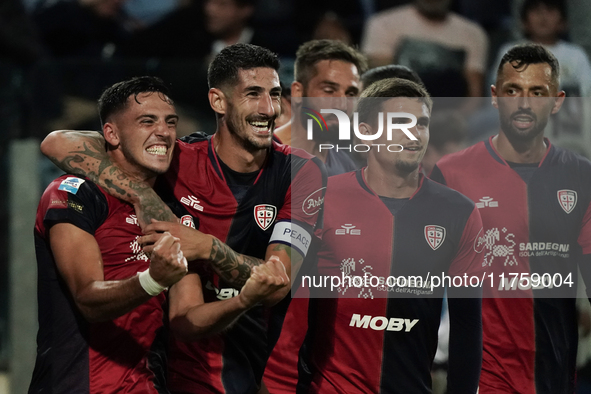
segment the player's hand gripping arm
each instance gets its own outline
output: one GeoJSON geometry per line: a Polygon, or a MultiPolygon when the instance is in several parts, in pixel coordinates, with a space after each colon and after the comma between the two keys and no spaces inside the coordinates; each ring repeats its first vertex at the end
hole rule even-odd
{"type": "MultiPolygon", "coordinates": [[[[180,239],[183,252],[189,261],[198,260],[207,260],[219,276],[236,288],[240,288],[245,285],[251,274],[251,270],[255,267],[265,263],[264,260],[238,253],[215,237],[178,223],[154,221],[145,228],[146,234],[137,241],[144,246],[145,253],[150,253],[155,242],[161,237],[163,232],[168,232],[180,239]]],[[[303,260],[302,255],[287,245],[279,243],[272,243],[267,246],[265,257],[267,261],[273,256],[278,257],[283,264],[290,280],[295,276],[303,260]]],[[[275,303],[279,301],[289,292],[289,288],[283,288],[269,299],[269,303],[275,303]]]]}
{"type": "Polygon", "coordinates": [[[41,152],[51,160],[59,168],[68,173],[85,176],[102,187],[110,194],[134,205],[141,227],[150,222],[151,218],[168,221],[177,221],[176,217],[157,195],[150,185],[143,181],[136,180],[121,171],[110,159],[106,152],[104,138],[98,132],[90,131],[69,131],[61,130],[50,133],[41,144],[41,152]]]}
{"type": "Polygon", "coordinates": [[[228,327],[243,313],[276,292],[283,288],[289,288],[289,280],[284,266],[278,257],[272,257],[266,263],[253,267],[251,274],[238,296],[216,302],[204,302],[201,280],[197,273],[191,273],[171,288],[169,293],[170,307],[170,328],[179,339],[186,341],[194,341],[203,337],[217,333],[228,327]]]}
{"type": "MultiPolygon", "coordinates": [[[[112,320],[130,311],[147,301],[152,297],[142,288],[138,274],[128,279],[104,281],[103,263],[99,247],[94,237],[87,232],[69,223],[59,223],[52,226],[50,230],[50,239],[51,247],[59,273],[65,281],[76,305],[87,320],[91,322],[96,322],[112,320]]],[[[162,287],[168,287],[180,280],[187,272],[186,261],[180,251],[179,240],[166,233],[154,247],[149,269],[150,276],[162,287]]]]}

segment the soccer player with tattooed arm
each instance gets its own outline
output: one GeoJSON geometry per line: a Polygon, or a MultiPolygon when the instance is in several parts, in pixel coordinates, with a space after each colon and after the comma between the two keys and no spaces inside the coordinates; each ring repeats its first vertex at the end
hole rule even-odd
{"type": "Polygon", "coordinates": [[[327,176],[321,161],[304,152],[273,142],[274,121],[280,113],[281,89],[277,73],[279,62],[275,54],[263,48],[247,44],[237,44],[225,48],[213,61],[208,70],[209,102],[217,117],[217,131],[212,135],[196,133],[176,142],[171,169],[157,180],[155,187],[157,194],[144,183],[124,174],[105,157],[101,148],[104,142],[99,134],[92,132],[54,132],[43,142],[42,151],[67,172],[85,175],[104,186],[107,191],[134,204],[145,235],[138,240],[148,254],[165,231],[180,239],[182,252],[189,261],[189,273],[170,290],[170,323],[176,337],[170,341],[168,385],[172,393],[254,393],[261,389],[261,380],[267,358],[281,327],[272,310],[260,304],[242,314],[229,329],[206,338],[209,326],[218,320],[208,320],[202,316],[215,316],[223,305],[218,301],[235,299],[249,278],[256,277],[267,260],[278,270],[283,270],[283,284],[264,301],[268,306],[284,298],[309,247],[322,204],[327,176]],[[195,229],[180,224],[192,216],[196,218],[195,229]],[[180,223],[163,201],[169,204],[181,218],[180,223]]]}

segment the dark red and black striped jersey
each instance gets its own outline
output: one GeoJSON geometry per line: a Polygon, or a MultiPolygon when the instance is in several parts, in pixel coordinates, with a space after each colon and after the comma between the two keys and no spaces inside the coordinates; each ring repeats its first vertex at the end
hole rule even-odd
{"type": "MultiPolygon", "coordinates": [[[[137,238],[142,235],[132,206],[109,195],[89,180],[71,176],[63,176],[53,181],[44,192],[38,208],[34,232],[38,267],[38,311],[39,329],[37,337],[37,357],[29,393],[36,393],[168,393],[164,386],[162,364],[149,362],[160,358],[157,349],[164,349],[164,340],[156,340],[162,335],[164,294],[154,297],[125,315],[108,322],[88,323],[80,313],[65,282],[58,272],[50,246],[49,229],[57,223],[70,223],[94,236],[99,246],[102,255],[105,280],[116,280],[129,278],[149,268],[149,260],[137,242],[137,238]]],[[[80,261],[79,264],[96,264],[96,261],[80,261]]]]}
{"type": "MultiPolygon", "coordinates": [[[[299,393],[431,393],[431,367],[437,346],[437,336],[441,313],[443,288],[436,288],[430,293],[429,276],[447,276],[480,275],[482,258],[476,247],[482,224],[478,211],[470,200],[458,193],[422,176],[417,191],[394,214],[369,187],[364,178],[362,170],[329,178],[326,197],[320,248],[317,265],[319,278],[326,276],[377,277],[383,279],[378,286],[363,287],[344,285],[329,298],[314,298],[310,298],[309,345],[311,375],[306,383],[300,374],[299,393]],[[421,277],[425,282],[391,285],[386,277],[421,277]]],[[[481,349],[480,298],[467,301],[450,298],[451,331],[455,338],[450,346],[450,392],[476,392],[480,367],[481,349]],[[472,365],[464,366],[461,359],[472,360],[472,365]],[[458,307],[451,306],[458,300],[458,307]]],[[[313,284],[310,290],[314,297],[318,291],[313,284]]]]}
{"type": "MultiPolygon", "coordinates": [[[[196,217],[197,227],[200,231],[215,236],[237,252],[262,259],[270,242],[288,244],[305,255],[310,244],[322,204],[326,183],[326,174],[321,162],[306,152],[273,142],[266,161],[253,183],[245,190],[241,190],[239,202],[227,179],[213,146],[213,138],[202,135],[193,135],[183,141],[178,141],[171,168],[157,190],[168,189],[190,214],[196,217]]],[[[227,331],[193,343],[184,343],[173,340],[170,347],[169,368],[169,385],[172,391],[191,393],[257,393],[269,353],[279,333],[280,325],[271,323],[273,312],[261,306],[247,311],[227,331]]],[[[207,264],[197,263],[196,271],[200,274],[206,303],[226,299],[237,295],[239,291],[223,281],[207,264]]]]}
{"type": "Polygon", "coordinates": [[[444,158],[434,168],[432,178],[462,193],[474,201],[479,209],[483,220],[484,269],[494,274],[493,286],[485,286],[483,305],[484,352],[480,388],[480,393],[507,392],[532,393],[570,393],[574,391],[575,363],[577,348],[577,321],[575,307],[577,264],[582,257],[591,254],[591,163],[569,151],[553,146],[546,138],[547,152],[539,165],[533,169],[527,182],[495,150],[491,139],[444,158]],[[530,276],[548,274],[548,278],[557,279],[540,286],[528,280],[512,280],[511,274],[530,276]]]}

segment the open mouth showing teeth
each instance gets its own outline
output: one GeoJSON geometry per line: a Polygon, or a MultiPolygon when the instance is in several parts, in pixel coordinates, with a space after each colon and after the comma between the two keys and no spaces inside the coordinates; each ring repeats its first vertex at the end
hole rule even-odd
{"type": "Polygon", "coordinates": [[[147,152],[154,155],[157,155],[161,156],[166,155],[167,151],[167,147],[166,146],[158,145],[156,146],[152,146],[146,149],[147,152]]]}
{"type": "Polygon", "coordinates": [[[417,146],[412,146],[410,147],[406,147],[403,149],[410,151],[420,151],[421,148],[417,146]]]}
{"type": "Polygon", "coordinates": [[[253,127],[255,131],[260,132],[264,132],[268,131],[269,127],[269,121],[250,121],[249,124],[253,127]]]}

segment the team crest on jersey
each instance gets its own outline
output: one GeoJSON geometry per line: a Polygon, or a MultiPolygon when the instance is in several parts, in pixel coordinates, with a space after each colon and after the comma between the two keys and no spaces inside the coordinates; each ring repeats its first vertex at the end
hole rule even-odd
{"type": "Polygon", "coordinates": [[[425,228],[425,238],[430,247],[434,250],[436,250],[441,246],[445,239],[446,231],[444,227],[436,225],[426,225],[425,228]]]}
{"type": "Polygon", "coordinates": [[[255,220],[258,226],[263,230],[267,230],[273,223],[276,217],[277,212],[277,208],[275,206],[266,204],[262,204],[254,206],[254,212],[255,220]]]}
{"type": "Polygon", "coordinates": [[[575,207],[577,202],[577,192],[572,190],[565,189],[557,191],[557,195],[560,205],[568,215],[575,207]]]}
{"type": "Polygon", "coordinates": [[[186,226],[194,229],[196,228],[192,217],[191,215],[185,215],[180,218],[181,225],[182,224],[186,226]]]}

